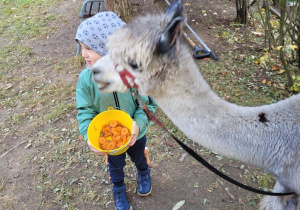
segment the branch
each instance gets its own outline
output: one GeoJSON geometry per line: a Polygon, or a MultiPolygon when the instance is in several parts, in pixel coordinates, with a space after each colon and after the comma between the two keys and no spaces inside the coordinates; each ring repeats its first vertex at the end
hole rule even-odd
{"type": "Polygon", "coordinates": [[[27,142],[29,140],[25,140],[23,141],[12,148],[10,149],[0,156],[0,159],[10,152],[14,149],[23,144],[27,142]]]}

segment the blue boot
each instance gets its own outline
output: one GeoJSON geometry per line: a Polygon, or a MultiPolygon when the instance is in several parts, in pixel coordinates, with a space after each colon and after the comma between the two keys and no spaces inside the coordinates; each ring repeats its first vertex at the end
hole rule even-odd
{"type": "Polygon", "coordinates": [[[148,196],[151,192],[152,188],[151,181],[150,170],[148,169],[144,171],[139,171],[138,169],[138,194],[141,196],[148,196]]]}
{"type": "Polygon", "coordinates": [[[128,201],[126,193],[126,186],[124,185],[120,187],[113,186],[113,194],[114,198],[115,206],[117,210],[127,210],[131,209],[131,208],[128,201]]]}

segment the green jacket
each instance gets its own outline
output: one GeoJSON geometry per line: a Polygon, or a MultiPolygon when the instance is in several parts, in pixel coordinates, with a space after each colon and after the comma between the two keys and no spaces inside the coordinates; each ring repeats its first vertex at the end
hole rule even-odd
{"type": "MultiPolygon", "coordinates": [[[[118,103],[120,109],[127,112],[138,125],[140,130],[137,139],[141,138],[146,134],[149,123],[146,115],[142,109],[138,106],[137,102],[130,93],[121,93],[117,92],[109,93],[103,93],[99,91],[96,84],[92,81],[92,75],[90,69],[86,68],[80,73],[76,89],[76,107],[78,111],[77,117],[79,125],[79,129],[80,133],[84,136],[85,141],[87,141],[87,130],[90,123],[95,116],[100,113],[108,109],[108,107],[112,107],[116,108],[118,103]]],[[[154,113],[157,107],[157,105],[154,100],[153,100],[147,96],[141,96],[142,99],[152,113],[154,113]]]]}

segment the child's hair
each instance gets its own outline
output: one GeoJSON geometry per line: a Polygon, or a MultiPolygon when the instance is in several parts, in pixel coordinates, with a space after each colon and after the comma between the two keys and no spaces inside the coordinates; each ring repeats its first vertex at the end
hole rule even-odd
{"type": "Polygon", "coordinates": [[[103,55],[107,54],[107,51],[105,47],[107,41],[107,37],[115,32],[115,30],[126,24],[126,23],[121,20],[115,13],[111,12],[101,12],[83,21],[79,26],[76,34],[75,41],[83,43],[85,45],[96,52],[101,55],[103,55]]]}

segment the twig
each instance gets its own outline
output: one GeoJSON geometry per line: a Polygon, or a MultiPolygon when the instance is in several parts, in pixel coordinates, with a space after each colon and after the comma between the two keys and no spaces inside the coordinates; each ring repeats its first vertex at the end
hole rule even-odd
{"type": "Polygon", "coordinates": [[[221,185],[223,188],[227,193],[231,199],[235,200],[233,195],[230,193],[229,192],[228,188],[225,187],[223,182],[221,181],[217,178],[217,180],[221,185]]]}
{"type": "Polygon", "coordinates": [[[28,140],[25,140],[23,141],[12,148],[10,149],[0,156],[0,159],[10,152],[14,149],[22,144],[26,143],[28,140]]]}

